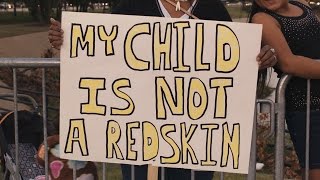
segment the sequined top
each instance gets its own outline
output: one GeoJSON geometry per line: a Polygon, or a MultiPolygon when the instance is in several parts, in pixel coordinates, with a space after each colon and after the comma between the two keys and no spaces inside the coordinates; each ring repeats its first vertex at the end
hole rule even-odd
{"type": "MultiPolygon", "coordinates": [[[[295,1],[290,1],[290,3],[299,7],[303,10],[302,15],[295,17],[291,17],[283,16],[267,10],[263,11],[276,19],[279,23],[282,31],[289,46],[293,54],[307,57],[312,59],[316,59],[320,60],[320,21],[313,12],[311,8],[299,2],[295,1]]],[[[307,82],[304,78],[293,77],[288,86],[286,92],[286,107],[287,111],[306,111],[306,98],[307,82]]],[[[311,80],[311,110],[320,110],[320,80],[311,80]]],[[[281,71],[275,70],[280,74],[281,74],[281,71]]]]}

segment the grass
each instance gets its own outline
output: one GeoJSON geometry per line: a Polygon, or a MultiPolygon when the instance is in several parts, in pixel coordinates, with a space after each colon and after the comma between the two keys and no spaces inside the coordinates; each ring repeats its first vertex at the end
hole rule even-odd
{"type": "MultiPolygon", "coordinates": [[[[17,12],[17,16],[13,16],[13,12],[9,12],[1,10],[0,11],[0,38],[9,37],[27,34],[33,33],[40,32],[48,31],[48,25],[42,24],[38,22],[36,22],[28,12],[17,12]]],[[[96,13],[101,13],[103,12],[102,8],[94,11],[96,13]]],[[[109,11],[107,8],[106,13],[109,11]]],[[[91,10],[88,12],[92,12],[91,10]]]]}
{"type": "Polygon", "coordinates": [[[0,38],[16,36],[20,35],[33,33],[38,32],[48,31],[48,25],[44,25],[40,23],[34,21],[32,17],[30,16],[28,12],[17,12],[17,16],[13,16],[13,12],[8,12],[1,10],[0,13],[0,38]]]}
{"type": "MultiPolygon", "coordinates": [[[[121,168],[119,164],[107,164],[106,167],[106,179],[117,180],[122,180],[122,175],[121,168]]],[[[99,179],[101,180],[102,178],[102,169],[101,162],[98,166],[98,171],[99,179]]]]}
{"type": "Polygon", "coordinates": [[[32,17],[30,16],[28,12],[17,12],[17,16],[15,16],[14,17],[13,12],[8,12],[1,10],[0,11],[0,25],[16,24],[21,23],[29,23],[34,21],[32,17]]]}

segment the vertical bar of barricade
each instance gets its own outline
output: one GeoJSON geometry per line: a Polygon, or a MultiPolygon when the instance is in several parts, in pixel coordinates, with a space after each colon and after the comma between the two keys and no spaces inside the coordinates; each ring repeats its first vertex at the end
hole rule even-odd
{"type": "Polygon", "coordinates": [[[161,167],[161,180],[165,180],[165,168],[163,167],[161,167]]]}
{"type": "Polygon", "coordinates": [[[43,118],[43,135],[44,139],[45,153],[45,175],[46,179],[49,179],[48,162],[48,151],[47,134],[47,107],[46,90],[46,71],[44,67],[42,70],[42,102],[43,106],[42,110],[43,118]]]}
{"type": "Polygon", "coordinates": [[[135,180],[135,166],[133,165],[131,165],[131,180],[135,180]]]}
{"type": "Polygon", "coordinates": [[[224,173],[222,171],[220,174],[220,180],[224,180],[224,173]]]}
{"type": "Polygon", "coordinates": [[[193,170],[191,170],[191,180],[195,180],[195,171],[193,170]]]}
{"type": "Polygon", "coordinates": [[[286,87],[288,83],[290,80],[291,76],[285,75],[280,78],[280,79],[277,85],[276,92],[276,114],[277,112],[276,119],[276,130],[275,135],[276,135],[275,156],[275,160],[276,158],[275,165],[275,170],[274,179],[277,180],[283,180],[284,178],[284,144],[285,124],[285,93],[286,87]]]}
{"type": "Polygon", "coordinates": [[[77,178],[76,165],[75,164],[77,163],[74,163],[73,170],[73,180],[76,180],[77,178]]]}
{"type": "Polygon", "coordinates": [[[267,136],[267,138],[272,137],[270,136],[274,135],[275,129],[275,107],[273,102],[270,107],[270,132],[267,136]]]}
{"type": "Polygon", "coordinates": [[[103,180],[106,180],[106,163],[102,163],[103,175],[102,173],[103,178],[102,176],[103,180]]]}
{"type": "Polygon", "coordinates": [[[16,167],[14,177],[17,180],[21,179],[20,178],[19,168],[20,164],[19,159],[19,141],[18,118],[18,110],[17,93],[17,79],[16,68],[13,68],[13,84],[14,102],[14,119],[15,137],[15,161],[16,167]]]}
{"type": "Polygon", "coordinates": [[[309,180],[309,162],[310,146],[310,98],[311,94],[310,89],[311,91],[310,79],[308,79],[307,82],[307,101],[306,118],[306,136],[305,159],[305,179],[309,180]]]}
{"type": "Polygon", "coordinates": [[[257,124],[257,106],[255,106],[254,115],[254,119],[252,131],[252,135],[251,150],[250,156],[249,169],[249,173],[247,177],[247,180],[255,180],[256,178],[256,142],[257,136],[256,132],[257,124]]]}

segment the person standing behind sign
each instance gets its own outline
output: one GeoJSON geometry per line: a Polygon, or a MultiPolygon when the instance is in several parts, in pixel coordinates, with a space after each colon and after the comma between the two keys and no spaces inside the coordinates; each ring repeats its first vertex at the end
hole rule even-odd
{"type": "MultiPolygon", "coordinates": [[[[223,21],[232,21],[230,16],[222,3],[218,0],[120,0],[119,5],[111,12],[115,14],[137,15],[175,18],[188,19],[193,19],[187,14],[191,14],[199,19],[223,21]],[[187,13],[181,12],[179,9],[187,11],[187,13]]],[[[259,69],[265,69],[274,66],[277,62],[274,49],[267,45],[261,49],[261,51],[257,57],[259,65],[259,69]]],[[[48,38],[52,46],[59,50],[63,42],[62,38],[63,34],[60,23],[52,19],[48,38]]],[[[191,179],[191,170],[170,168],[166,168],[165,180],[186,180],[191,179]]],[[[147,180],[147,170],[148,166],[135,166],[135,180],[147,180]]],[[[199,171],[195,173],[195,180],[212,180],[213,172],[199,171]]],[[[131,180],[131,166],[127,165],[122,165],[123,180],[131,180]]]]}
{"type": "Polygon", "coordinates": [[[310,180],[320,180],[320,148],[319,144],[320,132],[320,62],[313,59],[320,59],[320,20],[313,12],[309,5],[304,1],[272,0],[254,0],[251,16],[251,22],[256,23],[263,24],[263,44],[268,44],[273,46],[277,52],[277,57],[279,61],[276,67],[279,76],[283,73],[290,74],[294,76],[289,83],[286,90],[286,120],[291,137],[302,168],[305,168],[305,160],[306,108],[307,79],[313,79],[311,82],[311,122],[310,147],[310,160],[309,164],[310,168],[309,175],[310,180]]]}
{"type": "MultiPolygon", "coordinates": [[[[177,7],[171,5],[169,2],[175,3],[179,2],[181,9],[185,9],[191,14],[200,19],[206,20],[225,21],[232,21],[232,20],[226,9],[220,1],[221,0],[120,0],[119,5],[112,10],[112,14],[137,15],[149,16],[178,18],[187,19],[194,19],[182,11],[177,9],[177,7]]],[[[276,53],[274,49],[268,45],[264,45],[257,57],[257,62],[258,60],[260,70],[273,66],[278,62],[275,55],[276,53]]],[[[62,38],[63,34],[61,27],[60,22],[59,22],[51,18],[51,24],[48,36],[48,38],[53,48],[57,49],[59,50],[63,42],[62,38]]]]}

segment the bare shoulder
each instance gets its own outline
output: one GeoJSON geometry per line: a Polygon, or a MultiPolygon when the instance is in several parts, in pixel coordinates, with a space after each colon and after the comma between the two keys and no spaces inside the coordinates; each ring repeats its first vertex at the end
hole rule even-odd
{"type": "Polygon", "coordinates": [[[274,25],[280,27],[280,26],[276,19],[270,15],[266,13],[262,12],[261,12],[254,14],[254,16],[252,18],[252,22],[258,24],[270,25],[274,25]]]}

